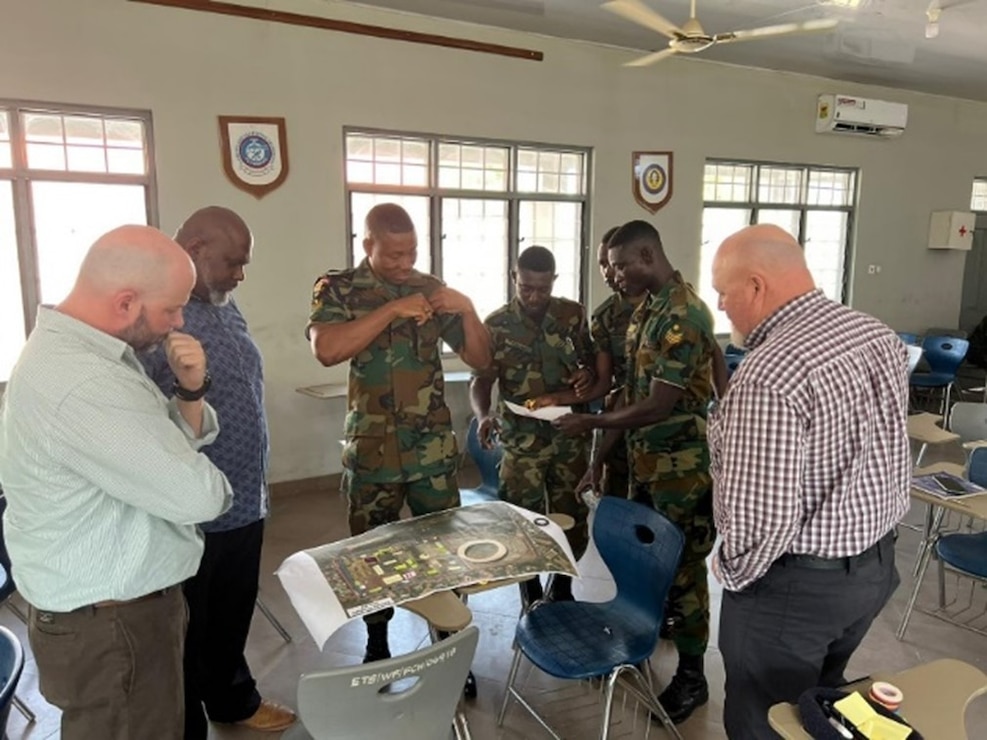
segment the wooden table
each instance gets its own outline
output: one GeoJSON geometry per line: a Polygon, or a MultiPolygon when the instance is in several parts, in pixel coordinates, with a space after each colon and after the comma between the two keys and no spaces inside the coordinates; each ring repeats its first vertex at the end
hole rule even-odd
{"type": "MultiPolygon", "coordinates": [[[[914,667],[895,674],[876,674],[870,678],[847,687],[847,691],[860,690],[865,696],[874,680],[887,681],[902,690],[904,699],[899,711],[902,718],[929,740],[967,740],[964,718],[966,707],[973,699],[987,692],[987,675],[975,667],[956,659],[942,659],[914,667]]],[[[797,704],[781,703],[770,708],[768,716],[770,726],[783,737],[789,740],[811,739],[802,727],[797,704]]]]}

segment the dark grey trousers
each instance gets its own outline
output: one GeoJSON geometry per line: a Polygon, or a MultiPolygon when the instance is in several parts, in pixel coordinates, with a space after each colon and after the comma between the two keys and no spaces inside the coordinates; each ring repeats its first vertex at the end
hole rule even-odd
{"type": "Polygon", "coordinates": [[[718,645],[723,656],[726,675],[724,722],[730,740],[759,740],[779,737],[768,725],[767,713],[771,706],[780,702],[795,702],[803,691],[818,686],[838,686],[845,683],[844,671],[851,656],[900,581],[894,563],[894,539],[886,536],[869,556],[837,570],[813,569],[787,557],[774,563],[763,577],[740,592],[723,592],[718,645]]]}

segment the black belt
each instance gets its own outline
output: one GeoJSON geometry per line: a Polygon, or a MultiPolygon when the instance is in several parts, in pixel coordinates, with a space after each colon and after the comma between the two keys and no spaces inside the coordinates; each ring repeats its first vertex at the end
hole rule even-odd
{"type": "Polygon", "coordinates": [[[820,570],[850,570],[880,555],[882,544],[891,543],[892,548],[895,537],[893,528],[874,544],[859,554],[851,556],[834,558],[826,558],[805,554],[785,553],[775,563],[785,567],[797,567],[820,570]]]}

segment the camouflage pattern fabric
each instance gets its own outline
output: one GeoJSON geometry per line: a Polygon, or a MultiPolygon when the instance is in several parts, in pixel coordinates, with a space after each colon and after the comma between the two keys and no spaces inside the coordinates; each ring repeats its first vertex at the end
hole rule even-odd
{"type": "Polygon", "coordinates": [[[502,499],[533,511],[544,511],[547,502],[550,512],[568,513],[576,519],[576,525],[566,533],[577,559],[587,545],[586,508],[574,491],[588,464],[589,434],[567,439],[547,422],[514,415],[503,406],[505,399],[520,405],[539,396],[570,389],[567,381],[580,366],[593,366],[594,354],[582,305],[563,298],[553,297],[540,324],[525,315],[516,298],[484,320],[490,333],[493,359],[490,367],[475,374],[497,381],[500,401],[501,439],[505,456],[501,464],[499,494],[502,499]]]}
{"type": "MultiPolygon", "coordinates": [[[[399,520],[403,502],[407,502],[413,516],[421,515],[459,506],[460,502],[458,483],[454,472],[415,480],[407,483],[381,483],[359,479],[349,471],[344,471],[341,488],[347,497],[350,535],[361,534],[377,526],[399,520]]],[[[394,617],[394,608],[389,608],[362,617],[367,624],[388,622],[394,617]]]]}
{"type": "Polygon", "coordinates": [[[682,559],[667,602],[667,617],[673,620],[672,638],[681,654],[701,655],[707,647],[709,628],[709,599],[705,559],[716,537],[712,517],[712,491],[706,435],[706,412],[713,395],[713,362],[715,342],[712,314],[693,289],[677,272],[667,284],[638,307],[632,317],[627,340],[628,368],[627,403],[635,403],[649,396],[652,380],[659,380],[685,390],[667,419],[652,425],[627,431],[628,451],[634,497],[650,499],[652,505],[682,529],[685,539],[682,559]]]}
{"type": "Polygon", "coordinates": [[[627,331],[637,304],[625,298],[620,292],[613,292],[593,313],[590,325],[591,337],[595,353],[606,353],[611,356],[613,365],[613,388],[619,388],[626,383],[626,355],[627,331]]]}
{"type": "MultiPolygon", "coordinates": [[[[630,492],[630,475],[626,436],[622,435],[620,439],[613,445],[603,461],[603,473],[598,485],[600,494],[606,496],[628,497],[630,492]]],[[[616,406],[616,401],[619,394],[623,394],[624,390],[620,388],[611,392],[604,400],[603,412],[612,411],[616,406]]]]}
{"type": "MultiPolygon", "coordinates": [[[[603,410],[608,411],[614,408],[616,398],[615,393],[619,393],[626,382],[626,348],[628,327],[637,304],[627,299],[620,292],[614,292],[594,311],[590,325],[591,338],[595,354],[606,353],[611,357],[613,371],[612,386],[615,390],[605,399],[603,410]]],[[[629,472],[626,441],[621,440],[611,448],[604,462],[603,473],[599,486],[602,495],[627,497],[629,488],[629,472]]]]}
{"type": "Polygon", "coordinates": [[[666,601],[664,618],[669,625],[669,635],[680,654],[701,656],[705,653],[709,638],[710,606],[706,559],[713,547],[716,537],[712,511],[712,478],[706,473],[697,473],[658,484],[636,485],[633,499],[650,505],[682,529],[685,540],[680,563],[666,601]]]}
{"type": "MultiPolygon", "coordinates": [[[[444,383],[440,353],[443,340],[459,353],[465,342],[461,316],[448,314],[435,317],[419,327],[413,319],[397,319],[349,362],[348,411],[345,421],[345,445],[342,455],[343,467],[361,481],[383,483],[409,482],[448,474],[456,469],[457,448],[452,429],[450,413],[444,399],[444,383]]],[[[416,271],[405,284],[393,285],[378,280],[365,259],[354,269],[327,272],[314,283],[310,323],[338,323],[360,318],[391,301],[417,292],[427,296],[443,285],[439,279],[416,271]]]]}

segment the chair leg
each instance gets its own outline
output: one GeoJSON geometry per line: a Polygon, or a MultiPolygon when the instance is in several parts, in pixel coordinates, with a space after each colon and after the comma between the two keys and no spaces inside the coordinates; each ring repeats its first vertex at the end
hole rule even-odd
{"type": "Polygon", "coordinates": [[[12,700],[13,704],[16,708],[25,718],[30,723],[35,723],[36,719],[36,716],[32,710],[20,699],[15,694],[12,700]]]}
{"type": "Polygon", "coordinates": [[[938,586],[939,606],[940,610],[945,608],[945,569],[944,564],[941,558],[937,558],[938,566],[938,586]]]}
{"type": "Polygon", "coordinates": [[[286,643],[292,643],[292,637],[280,622],[259,597],[256,600],[256,604],[258,608],[280,635],[286,643]]]}
{"type": "Polygon", "coordinates": [[[605,706],[601,729],[600,740],[608,740],[612,710],[613,692],[618,681],[623,674],[630,674],[636,684],[625,682],[624,686],[639,701],[645,704],[660,720],[671,736],[677,740],[683,739],[654,693],[649,678],[646,678],[636,666],[625,664],[616,667],[607,680],[605,706]]]}
{"type": "Polygon", "coordinates": [[[932,534],[923,541],[913,588],[900,624],[896,633],[897,640],[902,640],[917,599],[928,565],[929,561],[937,540],[937,533],[941,524],[944,512],[943,507],[934,507],[937,511],[931,521],[931,526],[929,530],[932,534]]]}
{"type": "Polygon", "coordinates": [[[497,727],[502,726],[513,687],[520,664],[521,658],[521,652],[519,648],[515,647],[513,660],[510,668],[504,697],[497,719],[497,727]]]}

